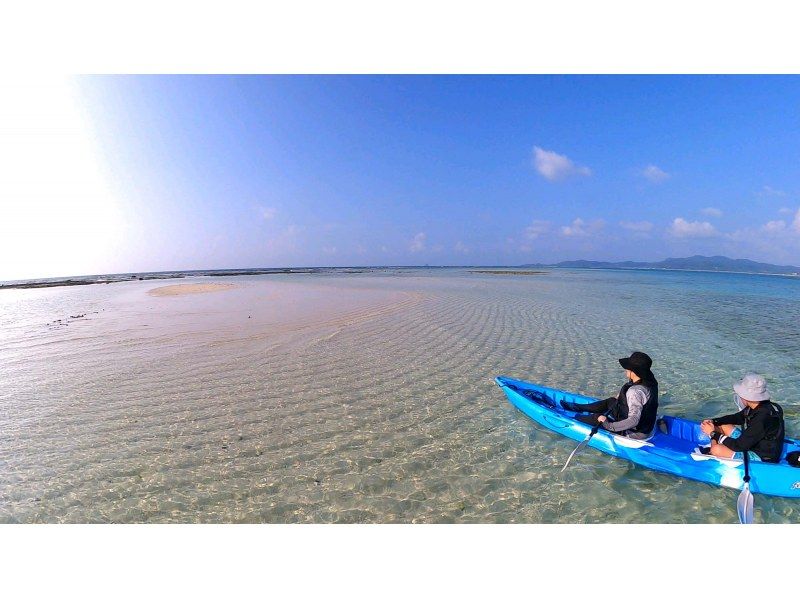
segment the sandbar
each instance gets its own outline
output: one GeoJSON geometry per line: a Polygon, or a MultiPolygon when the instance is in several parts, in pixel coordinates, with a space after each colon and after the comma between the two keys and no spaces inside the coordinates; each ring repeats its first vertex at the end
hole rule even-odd
{"type": "Polygon", "coordinates": [[[526,271],[504,270],[470,270],[471,273],[485,274],[504,275],[541,275],[548,273],[544,271],[526,271]]]}
{"type": "Polygon", "coordinates": [[[197,283],[195,284],[180,284],[164,286],[149,290],[148,294],[152,296],[177,296],[191,294],[205,293],[229,290],[237,287],[237,285],[229,283],[197,283]]]}

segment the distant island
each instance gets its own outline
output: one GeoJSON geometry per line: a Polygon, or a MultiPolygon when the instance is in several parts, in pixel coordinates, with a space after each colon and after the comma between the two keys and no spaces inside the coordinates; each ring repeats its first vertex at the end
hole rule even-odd
{"type": "Polygon", "coordinates": [[[800,266],[783,266],[758,262],[746,259],[734,259],[723,256],[706,256],[696,255],[691,257],[681,258],[670,258],[656,262],[637,262],[633,261],[609,262],[581,260],[565,261],[554,264],[522,264],[519,268],[574,268],[597,269],[648,269],[671,270],[703,271],[789,275],[800,275],[800,266]]]}

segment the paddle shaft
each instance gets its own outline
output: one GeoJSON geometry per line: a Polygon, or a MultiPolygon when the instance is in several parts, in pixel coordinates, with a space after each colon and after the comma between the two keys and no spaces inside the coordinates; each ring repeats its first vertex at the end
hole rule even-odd
{"type": "MultiPolygon", "coordinates": [[[[753,497],[749,487],[750,478],[749,463],[749,457],[748,452],[746,449],[743,453],[744,469],[743,488],[737,501],[737,510],[740,519],[740,523],[744,524],[752,522],[754,503],[753,497]],[[741,509],[739,506],[740,502],[744,505],[741,509]]],[[[742,427],[743,433],[746,428],[746,423],[743,423],[742,427]]]]}
{"type": "Polygon", "coordinates": [[[744,463],[744,470],[745,476],[744,474],[743,480],[745,484],[749,484],[750,480],[749,469],[749,460],[748,451],[744,451],[743,455],[744,463]]]}
{"type": "MultiPolygon", "coordinates": [[[[594,426],[592,428],[590,432],[584,440],[572,451],[567,460],[562,468],[561,472],[565,471],[575,454],[576,454],[585,446],[590,442],[591,438],[595,435],[602,425],[602,422],[598,421],[598,423],[594,426]]],[[[602,415],[606,416],[610,413],[610,409],[602,415]]]]}
{"type": "MultiPolygon", "coordinates": [[[[555,407],[554,403],[545,395],[539,392],[520,388],[504,382],[503,385],[533,400],[549,407],[555,407]]],[[[598,421],[587,436],[571,453],[561,471],[565,470],[573,457],[582,447],[587,445],[591,439],[599,430],[603,423],[598,421]]],[[[603,415],[607,417],[611,411],[609,408],[603,415]]]]}

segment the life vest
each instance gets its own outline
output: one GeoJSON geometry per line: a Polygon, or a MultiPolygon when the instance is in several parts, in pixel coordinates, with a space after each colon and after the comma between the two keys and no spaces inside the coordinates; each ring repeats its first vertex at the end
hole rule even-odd
{"type": "Polygon", "coordinates": [[[627,391],[632,387],[638,385],[648,389],[650,397],[648,401],[644,404],[638,424],[632,428],[624,431],[625,434],[638,433],[649,435],[653,430],[655,426],[657,418],[658,400],[658,382],[653,378],[649,380],[642,379],[638,382],[627,382],[621,389],[610,415],[615,421],[620,421],[627,418],[629,413],[629,409],[627,401],[627,391]]]}
{"type": "Polygon", "coordinates": [[[764,462],[778,462],[782,453],[785,434],[783,411],[780,405],[767,400],[754,410],[746,407],[744,411],[745,427],[749,427],[752,420],[761,409],[768,409],[767,414],[767,419],[764,424],[765,432],[764,438],[757,443],[751,450],[757,454],[764,462]]]}

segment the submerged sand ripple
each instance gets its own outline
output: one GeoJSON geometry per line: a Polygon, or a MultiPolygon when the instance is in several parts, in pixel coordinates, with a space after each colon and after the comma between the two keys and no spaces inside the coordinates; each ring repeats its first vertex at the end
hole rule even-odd
{"type": "MultiPolygon", "coordinates": [[[[725,378],[751,365],[786,373],[776,384],[798,385],[786,358],[763,351],[745,354],[725,335],[711,335],[662,302],[655,319],[652,303],[614,301],[630,290],[618,284],[599,292],[590,284],[581,287],[566,275],[478,280],[468,275],[456,279],[362,277],[293,282],[248,281],[232,294],[199,295],[180,302],[142,301],[142,290],[123,298],[120,286],[70,288],[67,309],[100,310],[99,316],[37,337],[20,328],[18,340],[0,346],[8,370],[0,382],[5,411],[0,426],[0,522],[736,522],[735,493],[649,471],[593,451],[584,451],[563,475],[558,472],[575,443],[537,427],[510,405],[491,379],[500,373],[594,394],[607,392],[623,382],[615,357],[631,352],[626,336],[637,321],[637,342],[659,356],[656,366],[664,391],[683,413],[725,409],[730,401],[730,391],[709,392],[709,379],[725,378]],[[697,375],[701,362],[708,377],[697,375]]],[[[758,497],[759,516],[770,521],[796,521],[796,506],[788,500],[758,497]]]]}

